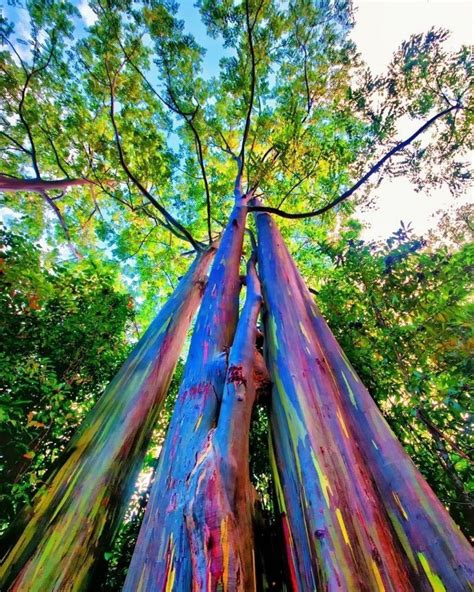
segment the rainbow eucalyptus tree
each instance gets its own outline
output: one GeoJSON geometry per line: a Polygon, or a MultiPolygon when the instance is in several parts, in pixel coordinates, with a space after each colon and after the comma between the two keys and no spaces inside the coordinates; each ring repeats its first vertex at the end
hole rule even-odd
{"type": "MultiPolygon", "coordinates": [[[[251,412],[264,370],[254,342],[261,299],[254,255],[247,268],[245,303],[239,316],[240,269],[248,211],[258,212],[258,271],[263,283],[266,352],[273,382],[271,454],[293,589],[401,590],[462,589],[468,578],[466,543],[394,439],[318,313],[268,212],[283,218],[282,233],[295,247],[337,231],[337,219],[351,213],[350,196],[382,174],[408,174],[416,183],[445,181],[458,193],[466,179],[460,159],[469,123],[465,77],[469,70],[465,49],[451,56],[442,50],[443,33],[431,32],[405,43],[386,75],[374,78],[360,63],[348,35],[352,17],[349,2],[243,0],[239,2],[199,1],[198,8],[209,35],[223,42],[223,54],[216,77],[203,74],[204,51],[179,19],[175,3],[157,0],[138,5],[122,0],[107,4],[91,3],[95,21],[76,46],[77,88],[67,106],[70,120],[71,177],[95,181],[53,197],[78,228],[95,222],[98,238],[115,237],[125,258],[136,257],[138,272],[146,285],[162,257],[174,271],[177,241],[187,240],[198,252],[217,240],[216,223],[223,229],[194,329],[183,378],[124,589],[129,590],[250,590],[256,586],[252,521],[254,494],[248,478],[248,437],[251,412]],[[394,140],[396,124],[404,114],[420,120],[406,139],[394,140]],[[431,130],[431,150],[417,150],[423,133],[431,130]],[[93,209],[85,222],[74,201],[80,194],[83,205],[93,209]],[[161,230],[158,248],[145,243],[154,231],[161,230]],[[441,160],[452,169],[436,178],[435,169],[441,160]],[[324,215],[319,225],[308,219],[324,215]],[[167,132],[176,132],[167,146],[167,132]]],[[[15,589],[47,583],[50,566],[44,560],[77,517],[77,541],[98,541],[114,530],[103,525],[110,505],[106,491],[90,506],[89,491],[101,490],[105,481],[117,489],[124,445],[128,450],[129,476],[134,476],[138,453],[126,447],[145,438],[157,417],[158,399],[145,408],[140,401],[148,396],[127,379],[126,391],[135,389],[122,419],[134,432],[127,435],[102,415],[96,417],[98,465],[89,465],[78,443],[92,435],[87,423],[72,449],[78,470],[57,489],[63,501],[38,502],[46,516],[45,536],[40,538],[34,516],[24,533],[35,532],[27,546],[18,541],[6,562],[16,567],[6,584],[15,589]],[[101,435],[107,435],[118,445],[107,449],[101,435]]],[[[20,123],[7,119],[1,136],[10,151],[21,151],[21,159],[12,161],[8,174],[20,177],[32,155],[40,129],[32,104],[16,104],[20,123]]],[[[86,585],[85,571],[96,558],[92,552],[77,562],[74,554],[61,554],[53,569],[64,568],[64,586],[79,590],[86,585]]],[[[158,348],[142,350],[147,363],[167,348],[165,339],[183,340],[184,325],[176,318],[176,329],[168,325],[158,348]]],[[[28,90],[31,69],[13,60],[13,86],[28,90]]],[[[177,346],[159,376],[161,397],[177,355],[177,346]]],[[[44,165],[57,175],[64,158],[49,135],[54,161],[44,165]]],[[[126,489],[121,489],[116,507],[121,509],[126,489]]],[[[165,310],[180,313],[172,300],[165,310]]],[[[116,392],[107,405],[114,409],[116,392]]]]}
{"type": "MultiPolygon", "coordinates": [[[[195,493],[195,488],[188,494],[189,483],[195,483],[190,477],[198,457],[203,453],[211,429],[215,426],[217,410],[222,397],[225,382],[228,350],[232,344],[237,320],[240,288],[240,262],[249,196],[243,196],[237,184],[234,208],[216,254],[195,326],[182,382],[155,478],[136,549],[130,567],[125,588],[129,590],[141,590],[176,586],[176,589],[190,589],[193,579],[191,546],[184,514],[195,493]]],[[[197,572],[196,583],[203,576],[205,582],[208,575],[197,572]]],[[[188,525],[193,524],[192,514],[188,515],[188,525]]],[[[196,570],[200,567],[202,560],[197,563],[196,570]]]]}
{"type": "Polygon", "coordinates": [[[258,391],[264,392],[267,379],[264,362],[255,346],[257,330],[256,326],[262,299],[259,281],[256,272],[254,258],[248,262],[246,281],[246,299],[238,322],[234,339],[228,358],[228,367],[216,427],[209,431],[207,441],[190,475],[185,514],[186,526],[190,543],[193,587],[197,589],[209,588],[238,589],[248,590],[256,588],[255,555],[253,531],[254,505],[255,496],[250,482],[248,466],[251,415],[258,391]]]}

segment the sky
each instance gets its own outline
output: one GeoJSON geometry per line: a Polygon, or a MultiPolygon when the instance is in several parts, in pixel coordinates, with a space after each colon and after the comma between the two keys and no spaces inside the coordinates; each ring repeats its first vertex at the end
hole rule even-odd
{"type": "MultiPolygon", "coordinates": [[[[433,27],[442,27],[450,30],[449,48],[455,50],[463,44],[474,43],[473,26],[473,2],[464,0],[354,0],[355,12],[355,25],[352,36],[364,60],[376,74],[383,72],[400,43],[413,34],[424,32],[433,27]]],[[[411,222],[416,233],[422,234],[436,225],[439,211],[463,204],[473,199],[472,191],[463,197],[454,200],[447,188],[432,191],[429,195],[415,192],[410,182],[402,178],[392,180],[384,179],[374,193],[375,208],[358,207],[355,214],[365,225],[362,237],[367,240],[384,239],[397,229],[400,221],[411,222]]],[[[219,40],[210,39],[207,35],[193,0],[181,0],[178,14],[185,22],[185,26],[207,50],[204,65],[207,76],[217,75],[219,60],[225,53],[219,40]]],[[[17,21],[17,32],[21,35],[25,30],[26,11],[4,6],[7,16],[17,21]]],[[[82,26],[91,26],[96,18],[86,0],[78,0],[77,5],[82,18],[82,26]]],[[[410,135],[415,128],[416,122],[407,122],[400,126],[400,140],[410,135]]],[[[82,27],[78,26],[79,35],[82,27]]]]}

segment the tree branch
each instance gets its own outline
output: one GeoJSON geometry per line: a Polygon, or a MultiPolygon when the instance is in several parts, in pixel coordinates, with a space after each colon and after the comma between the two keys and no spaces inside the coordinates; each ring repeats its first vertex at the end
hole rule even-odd
{"type": "Polygon", "coordinates": [[[82,259],[82,255],[73,244],[69,228],[61,212],[56,204],[53,199],[49,196],[45,190],[40,191],[40,192],[44,199],[48,204],[54,212],[57,218],[67,240],[70,249],[75,258],[82,259]]]}
{"type": "Polygon", "coordinates": [[[65,176],[67,178],[69,178],[69,174],[61,163],[60,158],[53,140],[49,133],[49,130],[45,129],[44,127],[40,125],[40,129],[42,130],[51,146],[52,149],[55,157],[56,162],[58,167],[65,176]]]}
{"type": "Polygon", "coordinates": [[[155,208],[160,212],[167,221],[181,232],[191,244],[196,251],[202,251],[202,246],[196,241],[188,230],[180,223],[156,200],[131,171],[126,162],[115,117],[114,98],[114,84],[111,78],[107,65],[106,66],[107,76],[109,81],[110,93],[110,116],[112,124],[120,162],[125,173],[132,182],[155,208]]]}
{"type": "Polygon", "coordinates": [[[31,151],[24,147],[21,143],[16,140],[11,136],[4,131],[0,129],[0,133],[4,136],[9,140],[15,145],[16,145],[19,150],[31,156],[31,151]]]}
{"type": "Polygon", "coordinates": [[[436,121],[440,118],[454,110],[462,109],[462,105],[456,104],[436,114],[426,122],[415,132],[405,140],[398,144],[388,152],[362,177],[349,189],[335,199],[319,209],[313,211],[302,213],[292,213],[283,211],[278,208],[267,206],[249,206],[248,210],[250,211],[271,213],[289,219],[301,219],[320,215],[330,210],[337,205],[347,199],[384,165],[392,156],[406,147],[436,121]]]}
{"type": "Polygon", "coordinates": [[[126,51],[120,40],[118,40],[120,46],[125,56],[127,61],[138,74],[156,97],[171,110],[184,118],[191,129],[195,139],[198,160],[205,188],[207,216],[207,227],[209,244],[212,244],[211,213],[211,201],[209,185],[205,168],[204,162],[202,142],[195,126],[193,120],[198,110],[198,107],[191,113],[183,111],[179,106],[173,94],[170,81],[169,72],[167,72],[168,76],[168,86],[167,91],[171,98],[172,103],[166,100],[156,90],[146,77],[136,65],[126,51]]]}
{"type": "Polygon", "coordinates": [[[185,119],[189,125],[194,135],[196,143],[198,156],[198,160],[200,167],[205,188],[206,198],[207,220],[207,227],[209,242],[211,245],[213,241],[212,237],[211,220],[211,202],[210,191],[206,172],[204,163],[202,143],[199,134],[192,121],[193,120],[188,120],[185,116],[185,119]]]}
{"type": "Polygon", "coordinates": [[[241,189],[241,181],[245,163],[245,148],[249,133],[255,93],[256,79],[256,64],[255,51],[253,43],[253,29],[257,20],[258,12],[263,4],[263,0],[257,12],[254,20],[252,24],[250,22],[249,5],[249,1],[246,0],[245,4],[247,32],[251,61],[251,73],[250,96],[248,109],[242,138],[242,142],[238,160],[238,172],[235,185],[236,185],[236,189],[241,189]]]}
{"type": "Polygon", "coordinates": [[[10,192],[17,191],[27,191],[41,193],[47,190],[63,190],[69,187],[91,184],[93,182],[88,179],[75,179],[45,180],[40,178],[32,179],[23,179],[3,174],[0,174],[0,191],[10,192]]]}

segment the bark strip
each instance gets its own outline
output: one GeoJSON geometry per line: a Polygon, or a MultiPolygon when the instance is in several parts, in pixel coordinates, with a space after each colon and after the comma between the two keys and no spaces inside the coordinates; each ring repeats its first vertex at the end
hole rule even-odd
{"type": "Polygon", "coordinates": [[[4,561],[0,569],[0,590],[27,590],[31,592],[45,592],[51,590],[84,590],[92,579],[94,568],[101,559],[125,510],[191,321],[200,301],[207,269],[216,250],[212,249],[199,256],[91,412],[65,452],[64,459],[35,498],[31,509],[26,509],[15,522],[4,544],[4,561]]]}
{"type": "Polygon", "coordinates": [[[132,592],[164,590],[184,592],[192,588],[192,568],[190,548],[184,514],[186,503],[187,482],[198,458],[206,444],[209,432],[216,425],[217,413],[224,387],[227,367],[227,354],[232,343],[237,320],[240,285],[239,270],[248,200],[237,196],[236,203],[218,249],[197,319],[186,364],[183,380],[161,455],[155,481],[125,583],[124,590],[132,592]]]}
{"type": "Polygon", "coordinates": [[[353,590],[438,592],[469,589],[469,545],[399,444],[351,367],[313,303],[276,226],[268,214],[258,214],[257,219],[259,246],[259,268],[268,315],[266,321],[267,360],[273,383],[271,418],[272,436],[272,454],[277,491],[288,553],[292,583],[295,590],[353,590]]]}

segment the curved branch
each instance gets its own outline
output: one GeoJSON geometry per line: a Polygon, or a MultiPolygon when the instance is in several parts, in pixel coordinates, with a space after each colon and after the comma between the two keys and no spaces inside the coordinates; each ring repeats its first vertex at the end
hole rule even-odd
{"type": "Polygon", "coordinates": [[[462,105],[456,104],[436,114],[426,122],[415,132],[405,140],[398,144],[388,152],[362,177],[349,189],[335,199],[319,209],[313,211],[301,213],[292,213],[281,210],[278,208],[267,206],[249,206],[248,211],[271,213],[287,219],[299,219],[318,216],[330,210],[337,205],[347,199],[369,179],[373,175],[394,155],[406,147],[437,120],[447,114],[454,110],[462,109],[462,105]]]}
{"type": "Polygon", "coordinates": [[[57,165],[58,167],[65,176],[67,178],[69,178],[69,174],[61,163],[61,161],[57,150],[53,140],[48,130],[44,127],[40,125],[39,126],[41,130],[42,130],[46,137],[53,151],[57,165]]]}
{"type": "Polygon", "coordinates": [[[140,69],[133,61],[131,57],[127,52],[119,38],[118,42],[125,56],[126,60],[142,79],[151,91],[164,105],[177,114],[183,117],[192,130],[196,143],[198,160],[205,188],[206,197],[207,219],[207,228],[209,240],[209,244],[212,244],[211,215],[211,201],[209,185],[204,163],[202,143],[199,134],[192,121],[197,112],[197,107],[193,113],[186,112],[180,109],[172,92],[170,83],[168,86],[168,93],[172,99],[172,104],[163,97],[154,87],[140,69]]]}
{"type": "Polygon", "coordinates": [[[34,75],[46,69],[49,65],[53,56],[55,48],[55,42],[52,42],[49,54],[45,62],[40,66],[31,70],[26,76],[24,84],[21,93],[20,101],[18,105],[18,115],[23,126],[27,134],[31,148],[30,153],[32,161],[32,165],[38,179],[41,178],[37,156],[36,146],[34,141],[32,132],[30,126],[25,117],[23,109],[29,85],[34,75]]]}
{"type": "Polygon", "coordinates": [[[31,151],[26,148],[19,142],[14,138],[1,129],[0,133],[13,143],[17,148],[19,150],[31,156],[31,151]]]}
{"type": "Polygon", "coordinates": [[[209,185],[208,181],[205,167],[204,163],[203,150],[202,143],[199,134],[192,121],[185,117],[184,117],[186,121],[189,125],[194,135],[196,143],[198,156],[198,160],[201,171],[204,184],[205,188],[206,198],[207,220],[207,227],[209,242],[211,245],[213,241],[212,237],[211,220],[211,201],[209,185]]]}
{"type": "Polygon", "coordinates": [[[132,182],[148,200],[163,216],[168,222],[179,230],[186,238],[197,252],[202,251],[202,247],[193,237],[189,231],[166,210],[151,194],[131,171],[126,162],[115,117],[114,98],[114,86],[109,73],[108,68],[106,68],[110,87],[110,115],[112,124],[120,162],[125,173],[132,182]]]}
{"type": "Polygon", "coordinates": [[[74,245],[71,237],[69,228],[59,208],[51,197],[47,193],[44,189],[43,191],[39,191],[45,200],[54,212],[57,218],[67,240],[68,245],[73,255],[76,259],[81,259],[84,257],[82,255],[74,245]]]}

